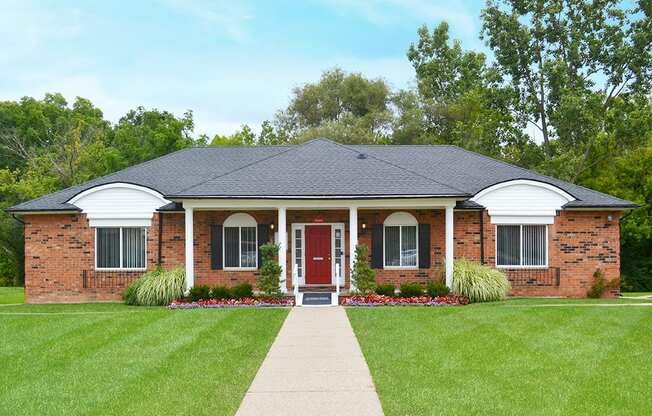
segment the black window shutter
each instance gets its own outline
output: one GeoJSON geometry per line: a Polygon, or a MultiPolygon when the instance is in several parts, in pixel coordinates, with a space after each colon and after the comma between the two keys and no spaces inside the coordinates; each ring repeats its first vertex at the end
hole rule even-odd
{"type": "Polygon", "coordinates": [[[261,246],[269,242],[269,224],[258,224],[257,230],[258,248],[258,268],[262,268],[262,257],[260,247],[261,246]]]}
{"type": "Polygon", "coordinates": [[[419,268],[430,268],[431,263],[430,254],[430,224],[419,224],[418,233],[419,246],[418,250],[419,262],[419,268]]]}
{"type": "Polygon", "coordinates": [[[372,227],[371,258],[372,256],[372,268],[379,269],[383,268],[383,224],[374,224],[372,227]]]}
{"type": "Polygon", "coordinates": [[[211,269],[216,270],[223,268],[222,249],[222,225],[211,224],[210,229],[211,253],[211,269]]]}

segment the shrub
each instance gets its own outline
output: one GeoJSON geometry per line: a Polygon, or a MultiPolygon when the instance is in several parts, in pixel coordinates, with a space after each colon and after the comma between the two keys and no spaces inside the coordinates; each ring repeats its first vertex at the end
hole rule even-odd
{"type": "Polygon", "coordinates": [[[465,259],[461,259],[454,262],[453,292],[467,296],[473,302],[483,302],[500,300],[506,297],[511,287],[506,275],[501,271],[493,268],[469,261],[465,259]]]}
{"type": "Polygon", "coordinates": [[[268,243],[261,246],[259,249],[261,253],[262,261],[262,266],[258,278],[258,287],[265,295],[272,296],[280,295],[280,287],[282,268],[275,258],[279,250],[279,244],[268,243]]]}
{"type": "Polygon", "coordinates": [[[211,289],[210,298],[213,299],[227,299],[231,297],[231,294],[230,289],[224,286],[216,286],[211,289]]]}
{"type": "Polygon", "coordinates": [[[400,285],[400,293],[401,297],[414,297],[423,295],[423,290],[422,286],[418,283],[404,283],[400,285]]]}
{"type": "Polygon", "coordinates": [[[249,297],[253,297],[253,288],[251,284],[247,283],[244,283],[234,286],[230,289],[231,297],[238,299],[249,297]]]}
{"type": "Polygon", "coordinates": [[[370,266],[368,260],[368,247],[362,244],[358,244],[355,249],[356,255],[351,278],[354,285],[357,290],[358,291],[365,294],[373,291],[376,285],[375,278],[375,271],[370,266]]]}
{"type": "Polygon", "coordinates": [[[429,282],[426,288],[426,292],[430,297],[444,296],[448,295],[450,291],[449,289],[444,283],[440,282],[429,282]]]}
{"type": "Polygon", "coordinates": [[[137,303],[140,305],[154,306],[155,305],[167,305],[174,300],[183,296],[184,289],[185,273],[184,268],[177,268],[177,269],[166,271],[159,269],[146,273],[141,279],[143,280],[137,290],[137,303]]]}
{"type": "Polygon", "coordinates": [[[597,269],[593,274],[594,282],[590,289],[589,289],[587,293],[587,297],[592,298],[601,298],[605,290],[610,289],[617,288],[619,283],[618,280],[613,280],[609,282],[606,282],[603,271],[601,269],[597,269]]]}
{"type": "Polygon", "coordinates": [[[189,291],[189,297],[190,297],[192,301],[197,301],[201,299],[204,300],[208,300],[210,297],[210,290],[209,286],[205,285],[199,285],[192,287],[189,291]]]}
{"type": "Polygon", "coordinates": [[[130,305],[138,305],[137,296],[137,292],[143,281],[143,277],[141,277],[131,283],[124,291],[122,295],[123,301],[124,299],[125,304],[130,305]]]}
{"type": "Polygon", "coordinates": [[[380,284],[382,285],[377,285],[375,289],[375,293],[379,295],[390,296],[395,296],[395,285],[391,284],[380,284]]]}

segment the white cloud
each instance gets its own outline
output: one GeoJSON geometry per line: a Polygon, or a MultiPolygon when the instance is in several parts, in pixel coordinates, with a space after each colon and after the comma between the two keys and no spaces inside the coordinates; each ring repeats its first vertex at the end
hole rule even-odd
{"type": "Polygon", "coordinates": [[[7,65],[30,57],[30,54],[39,53],[39,49],[52,42],[69,40],[81,34],[82,23],[85,18],[80,10],[75,8],[67,8],[47,9],[34,4],[30,1],[8,0],[0,4],[0,60],[0,64],[7,65]]]}
{"type": "Polygon", "coordinates": [[[377,25],[388,25],[400,21],[401,17],[395,12],[399,11],[402,15],[428,23],[432,21],[438,22],[444,20],[448,21],[459,32],[463,32],[477,34],[477,29],[474,17],[475,12],[467,10],[462,1],[455,1],[436,2],[425,0],[322,0],[327,4],[332,5],[337,11],[354,13],[377,25]]]}
{"type": "Polygon", "coordinates": [[[233,40],[240,43],[251,40],[251,36],[248,28],[248,24],[254,17],[250,10],[244,2],[236,1],[220,1],[196,0],[161,0],[164,5],[174,11],[198,20],[206,30],[213,31],[220,31],[233,40]]]}

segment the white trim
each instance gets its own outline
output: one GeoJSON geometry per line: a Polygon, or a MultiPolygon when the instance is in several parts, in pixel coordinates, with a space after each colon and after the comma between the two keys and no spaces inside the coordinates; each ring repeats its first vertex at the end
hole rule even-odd
{"type": "Polygon", "coordinates": [[[223,227],[256,227],[258,224],[254,217],[247,213],[241,212],[237,212],[239,213],[234,213],[225,219],[223,223],[223,227]]]}
{"type": "Polygon", "coordinates": [[[291,255],[292,263],[292,270],[296,272],[297,281],[295,282],[297,286],[300,285],[305,285],[305,229],[304,227],[305,223],[292,223],[291,228],[291,236],[292,244],[291,242],[292,251],[291,255]],[[296,233],[297,229],[301,231],[301,240],[302,244],[301,251],[302,256],[301,269],[301,274],[299,275],[296,269],[296,233]]]}
{"type": "Polygon", "coordinates": [[[282,273],[279,283],[280,289],[282,293],[287,293],[287,252],[288,248],[287,223],[287,207],[278,207],[277,211],[278,215],[277,221],[278,229],[278,240],[279,248],[278,259],[281,267],[282,273]]]}
{"type": "MultiPolygon", "coordinates": [[[[257,222],[253,225],[226,225],[226,220],[223,224],[222,233],[222,248],[223,270],[228,271],[253,271],[258,270],[258,247],[257,222]],[[256,266],[242,266],[242,228],[254,228],[255,234],[254,233],[255,247],[255,254],[256,266]],[[226,266],[226,228],[238,228],[238,262],[239,266],[226,266]]],[[[233,216],[239,214],[232,214],[227,220],[233,216]]],[[[253,218],[247,214],[244,214],[250,217],[253,218]]]]}
{"type": "Polygon", "coordinates": [[[453,286],[454,270],[454,251],[455,247],[454,240],[454,211],[453,207],[447,207],[445,211],[445,278],[447,287],[452,290],[453,286]]]}
{"type": "Polygon", "coordinates": [[[147,252],[147,244],[148,240],[147,235],[147,227],[135,226],[114,226],[106,227],[103,226],[99,227],[92,227],[94,230],[94,269],[97,271],[107,272],[112,271],[120,272],[125,271],[146,271],[148,263],[147,252]],[[97,233],[99,228],[119,228],[119,259],[120,267],[98,267],[97,262],[97,255],[98,251],[97,246],[97,233]],[[144,232],[144,267],[123,267],[123,228],[141,228],[144,232]]]}
{"type": "Polygon", "coordinates": [[[558,187],[545,182],[536,181],[534,180],[518,179],[516,180],[511,180],[499,183],[485,188],[472,197],[470,200],[476,202],[487,194],[499,189],[516,185],[528,185],[546,189],[556,193],[566,199],[570,202],[576,199],[570,194],[558,187]]]}
{"type": "Polygon", "coordinates": [[[170,202],[164,198],[162,194],[150,188],[129,183],[117,182],[108,184],[96,186],[79,193],[74,196],[67,201],[66,202],[74,205],[78,200],[94,193],[108,189],[124,188],[136,190],[147,193],[161,200],[162,206],[170,202]]]}
{"type": "Polygon", "coordinates": [[[460,198],[456,198],[381,199],[358,200],[354,199],[342,200],[327,199],[321,200],[282,200],[278,201],[252,198],[251,199],[173,199],[178,202],[182,202],[184,207],[191,207],[201,210],[274,210],[281,208],[289,209],[314,210],[347,209],[353,208],[364,209],[442,209],[448,206],[453,207],[460,198]]]}
{"type": "MultiPolygon", "coordinates": [[[[309,226],[314,225],[318,226],[327,225],[331,227],[331,285],[337,285],[336,276],[335,247],[335,232],[337,229],[341,230],[342,269],[346,258],[345,223],[333,222],[320,222],[322,223],[313,222],[309,223],[291,223],[291,243],[292,265],[293,271],[296,266],[296,230],[301,230],[302,252],[302,260],[301,264],[302,272],[298,277],[298,284],[302,286],[318,286],[321,284],[305,284],[305,267],[306,251],[305,226],[309,226]]],[[[341,272],[341,276],[343,279],[343,275],[341,272]]]]}
{"type": "Polygon", "coordinates": [[[417,219],[411,214],[407,212],[403,211],[398,211],[388,215],[383,224],[387,226],[404,225],[417,225],[418,223],[417,219]]]}
{"type": "Polygon", "coordinates": [[[383,224],[383,269],[392,270],[415,270],[419,268],[419,235],[418,224],[397,224],[387,225],[383,224]],[[416,263],[414,266],[408,265],[402,265],[402,227],[415,227],[416,253],[416,263]],[[385,228],[388,227],[399,227],[399,266],[388,266],[386,263],[386,237],[385,228]]]}
{"type": "Polygon", "coordinates": [[[276,195],[237,196],[223,195],[189,196],[167,195],[172,201],[193,200],[203,200],[207,199],[222,200],[236,200],[261,199],[282,201],[297,200],[329,200],[333,199],[340,200],[353,200],[360,201],[364,200],[383,199],[433,198],[454,198],[461,201],[468,199],[464,196],[458,195],[446,195],[426,194],[422,195],[416,194],[410,194],[408,195],[344,195],[315,195],[311,196],[295,195],[280,196],[276,195]]]}
{"type": "Polygon", "coordinates": [[[494,250],[495,254],[495,266],[499,269],[547,269],[549,266],[549,257],[548,224],[495,224],[495,228],[494,232],[496,237],[494,242],[495,244],[494,250]],[[545,227],[545,241],[544,246],[546,251],[545,256],[545,265],[523,265],[523,225],[541,225],[545,227]],[[519,225],[519,235],[520,265],[498,265],[498,251],[497,246],[498,238],[497,227],[500,225],[519,225]]]}
{"type": "Polygon", "coordinates": [[[185,209],[184,221],[185,243],[185,268],[186,276],[185,289],[188,290],[194,286],[194,220],[193,222],[194,213],[192,207],[184,207],[185,209]]]}
{"type": "Polygon", "coordinates": [[[353,281],[352,276],[354,268],[356,261],[356,250],[358,242],[358,206],[350,206],[349,209],[349,265],[350,292],[355,292],[357,289],[353,281]]]}

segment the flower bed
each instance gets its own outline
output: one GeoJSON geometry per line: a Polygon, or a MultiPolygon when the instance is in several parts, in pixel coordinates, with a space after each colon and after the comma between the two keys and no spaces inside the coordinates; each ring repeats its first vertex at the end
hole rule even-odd
{"type": "Polygon", "coordinates": [[[386,296],[375,294],[359,295],[343,297],[339,303],[344,306],[430,306],[467,305],[469,301],[468,297],[457,295],[450,295],[433,297],[427,296],[405,297],[386,296]]]}
{"type": "Polygon", "coordinates": [[[182,300],[176,300],[167,307],[170,309],[185,309],[208,308],[235,308],[258,307],[277,307],[294,306],[294,297],[264,298],[256,298],[246,297],[248,298],[234,299],[214,299],[194,301],[182,300]]]}

